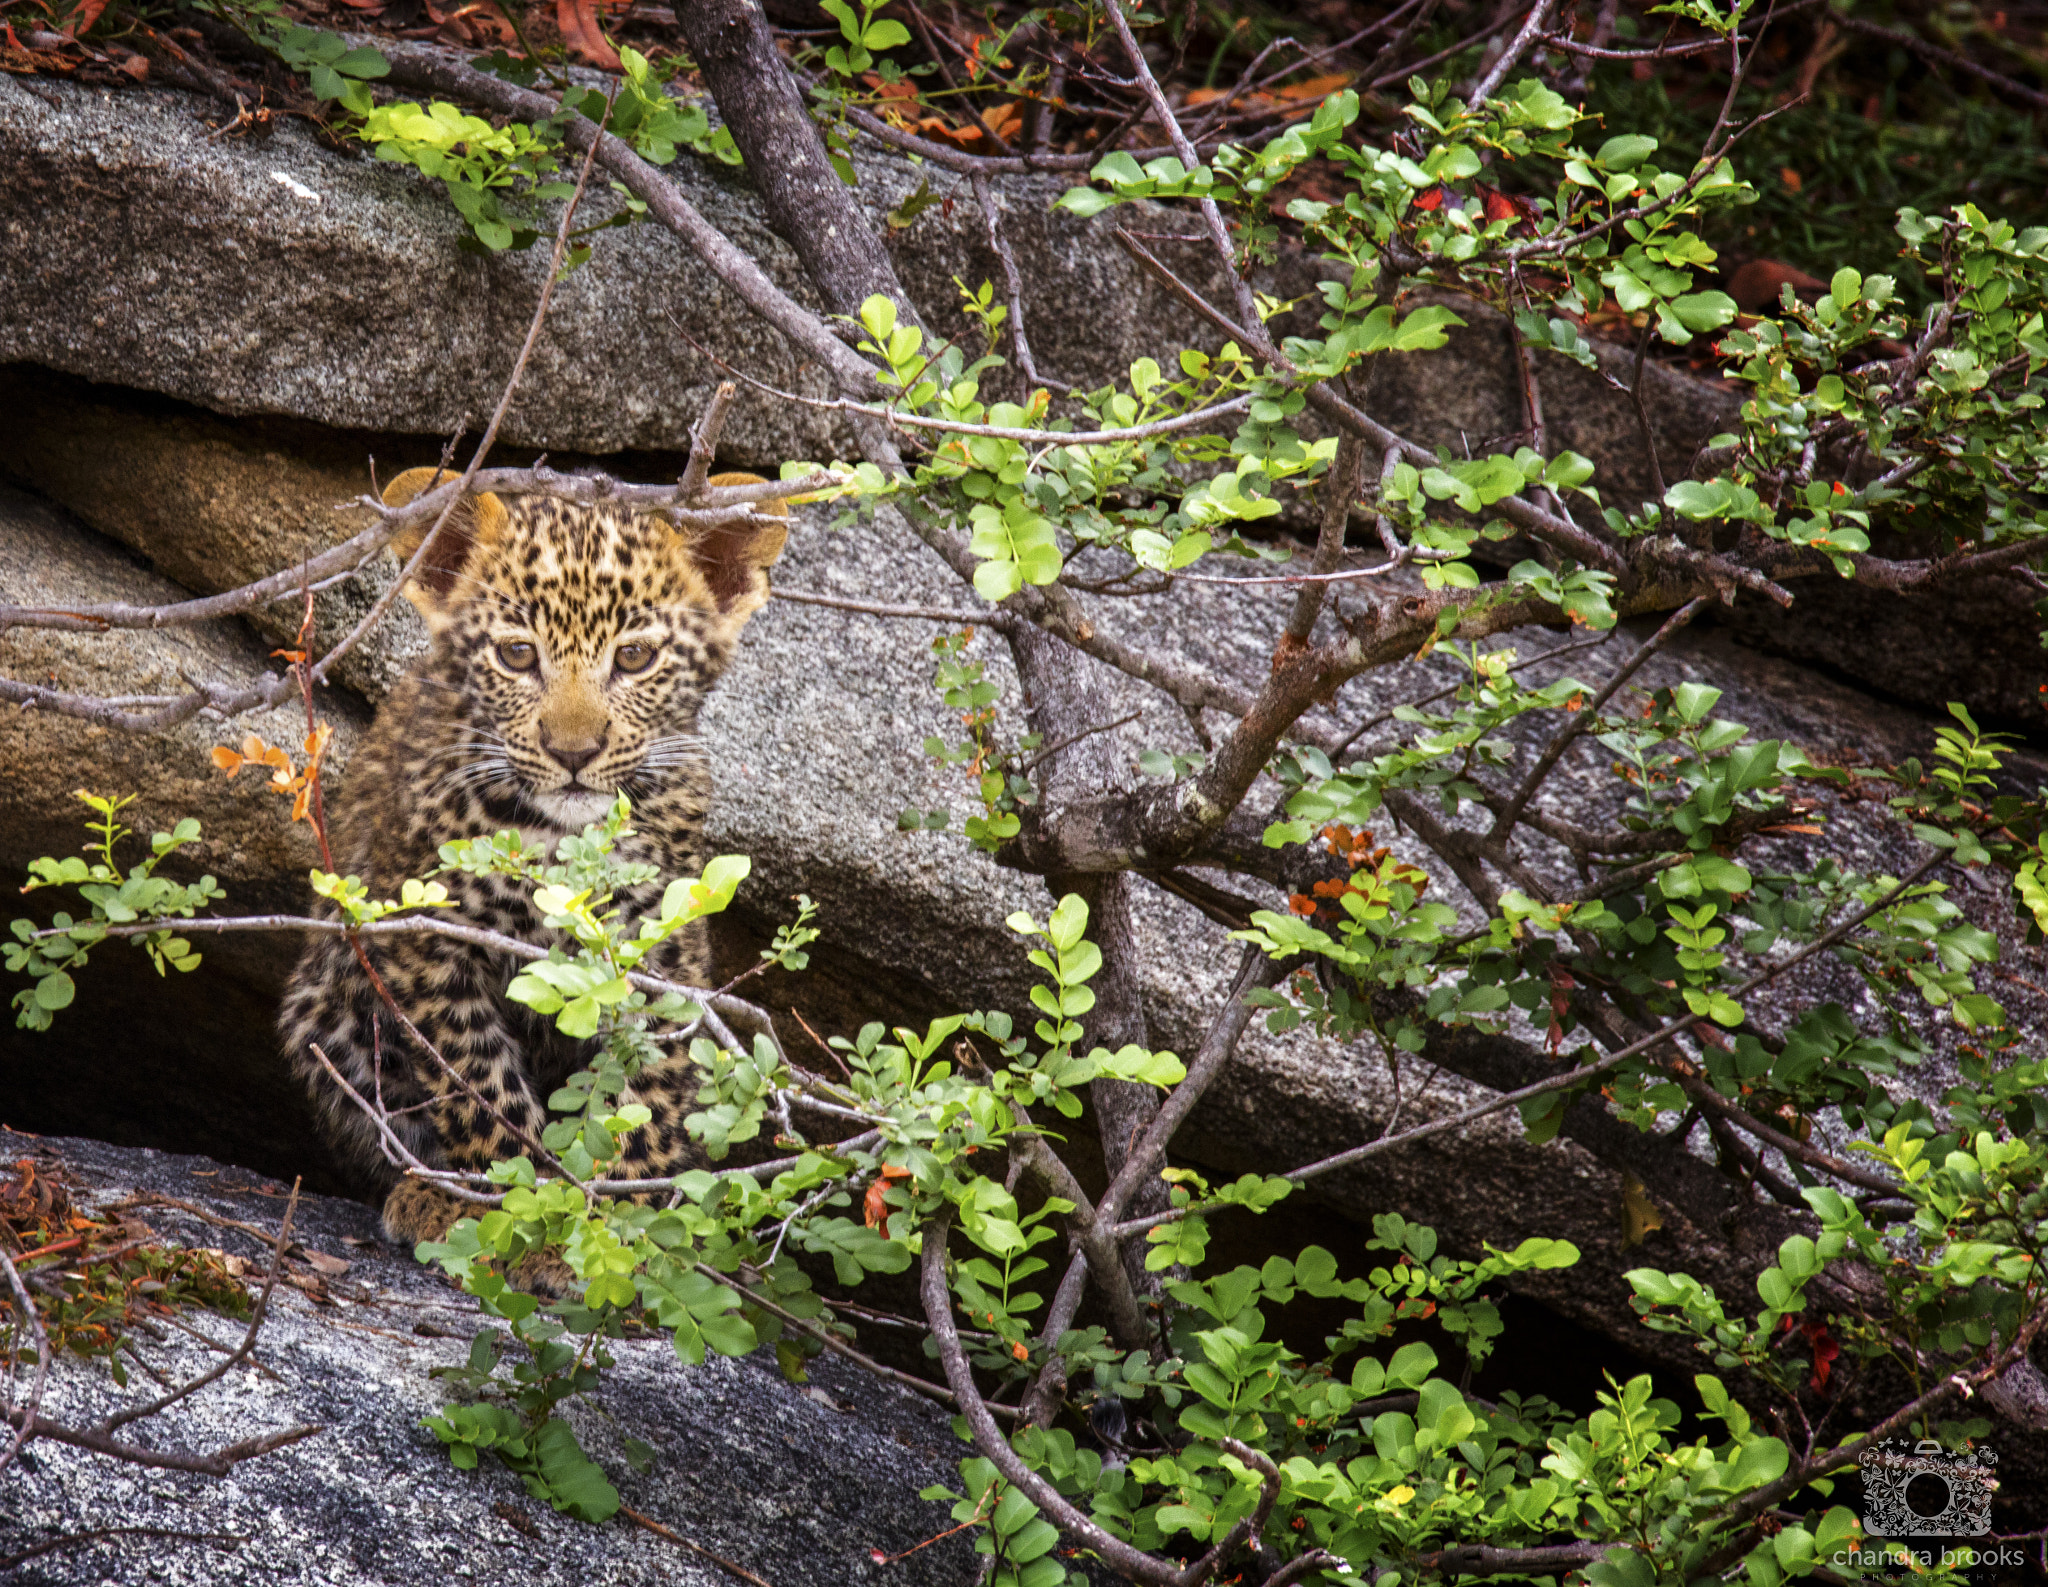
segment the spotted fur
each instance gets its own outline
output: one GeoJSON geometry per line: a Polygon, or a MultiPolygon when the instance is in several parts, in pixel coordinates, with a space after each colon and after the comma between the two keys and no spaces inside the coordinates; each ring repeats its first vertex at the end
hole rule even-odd
{"type": "MultiPolygon", "coordinates": [[[[634,836],[620,846],[623,857],[651,862],[667,877],[699,873],[709,780],[697,730],[701,701],[728,664],[743,624],[767,597],[766,567],[781,552],[784,525],[757,517],[687,538],[659,518],[549,498],[480,496],[463,503],[407,594],[427,620],[432,642],[424,660],[387,696],[331,807],[335,869],[362,877],[372,897],[390,897],[399,881],[435,868],[440,843],[514,828],[551,854],[558,838],[602,817],[621,788],[632,798],[634,836]]],[[[435,936],[393,936],[365,943],[370,962],[409,1021],[461,1078],[451,1081],[383,1005],[352,949],[336,935],[307,942],[279,1018],[287,1054],[343,1162],[383,1195],[386,1231],[406,1242],[440,1238],[465,1209],[446,1193],[398,1176],[369,1121],[313,1057],[315,1043],[362,1096],[381,1097],[406,1145],[428,1165],[475,1169],[529,1150],[546,1121],[545,1099],[591,1052],[504,994],[518,964],[504,954],[435,936]]],[[[680,1054],[639,1076],[632,1093],[654,1116],[624,1144],[628,1177],[668,1175],[694,1161],[684,1127],[698,1083],[680,1054]]],[[[544,944],[549,938],[522,887],[503,878],[443,877],[464,921],[544,944]]],[[[701,924],[667,943],[647,968],[700,985],[708,967],[701,924]]],[[[419,468],[395,480],[385,499],[402,504],[432,484],[435,471],[419,468]]],[[[653,913],[660,882],[621,903],[629,915],[653,913]]],[[[393,542],[401,562],[417,550],[422,530],[393,542]]]]}

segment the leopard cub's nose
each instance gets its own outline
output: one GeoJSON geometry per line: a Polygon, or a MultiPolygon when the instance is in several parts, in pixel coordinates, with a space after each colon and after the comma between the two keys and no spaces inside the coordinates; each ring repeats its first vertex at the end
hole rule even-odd
{"type": "Polygon", "coordinates": [[[544,725],[540,733],[540,744],[544,752],[567,771],[572,777],[597,758],[604,747],[604,735],[593,737],[582,735],[559,741],[552,740],[544,725]]]}

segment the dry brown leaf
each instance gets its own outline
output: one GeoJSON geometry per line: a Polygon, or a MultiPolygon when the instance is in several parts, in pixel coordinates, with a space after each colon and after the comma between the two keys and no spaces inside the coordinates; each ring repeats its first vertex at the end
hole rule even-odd
{"type": "Polygon", "coordinates": [[[571,54],[586,63],[607,71],[622,70],[621,58],[604,35],[598,15],[597,0],[556,0],[556,17],[564,42],[571,54]]]}

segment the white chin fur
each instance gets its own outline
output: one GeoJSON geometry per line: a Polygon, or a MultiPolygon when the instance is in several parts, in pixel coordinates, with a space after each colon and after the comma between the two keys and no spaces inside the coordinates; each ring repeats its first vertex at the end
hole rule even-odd
{"type": "Polygon", "coordinates": [[[566,830],[576,831],[589,824],[601,821],[608,813],[616,796],[610,793],[580,789],[563,789],[550,792],[535,792],[528,795],[531,803],[566,830]]]}

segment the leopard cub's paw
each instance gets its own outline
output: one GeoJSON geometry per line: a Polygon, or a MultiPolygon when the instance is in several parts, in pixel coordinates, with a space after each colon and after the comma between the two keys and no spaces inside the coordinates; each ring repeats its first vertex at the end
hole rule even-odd
{"type": "Polygon", "coordinates": [[[583,1282],[557,1253],[552,1251],[539,1251],[526,1256],[510,1270],[509,1281],[515,1288],[551,1299],[558,1299],[581,1291],[583,1282]]]}
{"type": "Polygon", "coordinates": [[[403,1179],[388,1193],[382,1209],[382,1223],[388,1238],[409,1248],[422,1242],[442,1240],[457,1221],[480,1210],[438,1188],[414,1179],[403,1179]]]}

